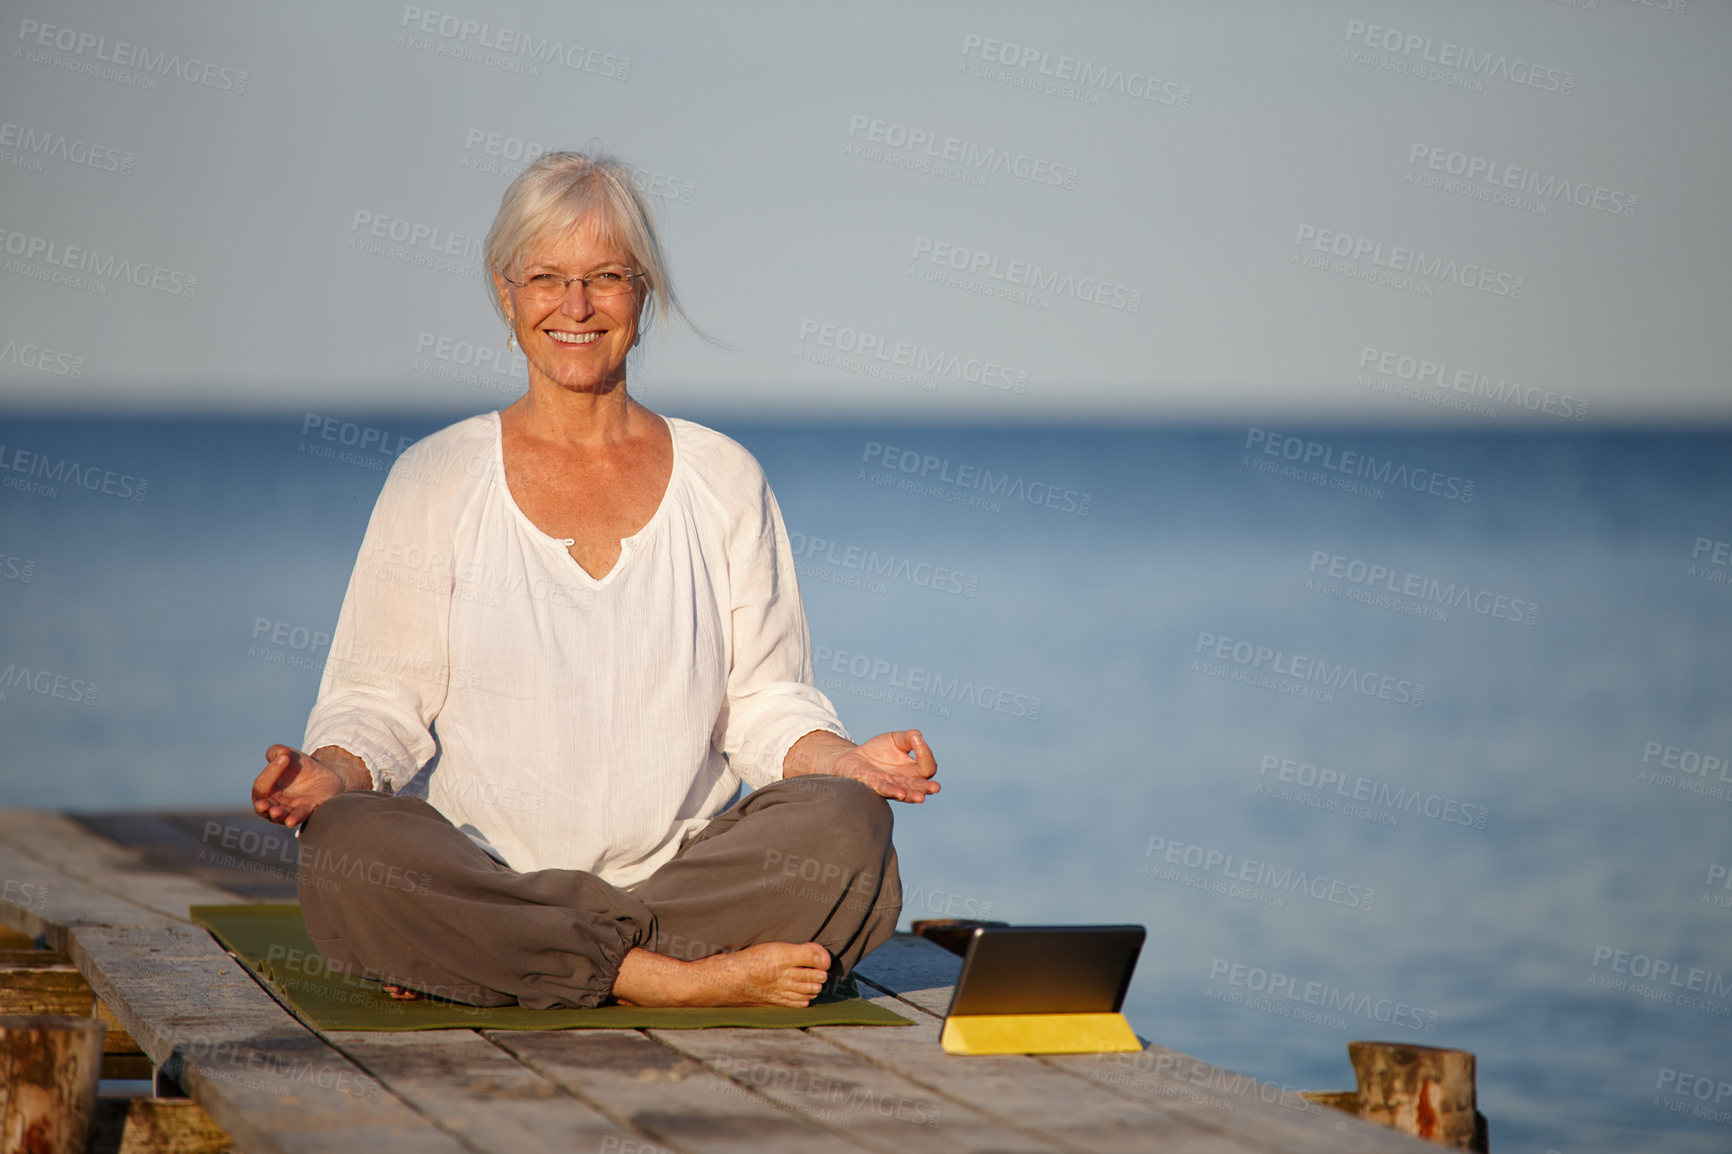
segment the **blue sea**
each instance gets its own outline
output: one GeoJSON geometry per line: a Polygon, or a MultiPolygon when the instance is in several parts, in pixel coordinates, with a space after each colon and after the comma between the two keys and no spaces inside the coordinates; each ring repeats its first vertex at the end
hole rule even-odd
{"type": "MultiPolygon", "coordinates": [[[[1150,931],[1126,1009],[1141,1035],[1288,1088],[1351,1089],[1346,1042],[1366,1038],[1465,1048],[1478,1055],[1480,1100],[1497,1151],[1732,1151],[1732,436],[1725,432],[1422,432],[1267,425],[1017,429],[938,426],[751,424],[715,421],[759,456],[776,490],[796,549],[821,682],[856,735],[920,725],[940,757],[940,796],[896,813],[908,918],[958,916],[1031,923],[1140,922],[1150,931]]],[[[8,418],[0,425],[0,804],[96,811],[242,806],[267,743],[298,741],[370,506],[397,451],[451,418],[296,415],[264,419],[107,420],[8,418]]]]}

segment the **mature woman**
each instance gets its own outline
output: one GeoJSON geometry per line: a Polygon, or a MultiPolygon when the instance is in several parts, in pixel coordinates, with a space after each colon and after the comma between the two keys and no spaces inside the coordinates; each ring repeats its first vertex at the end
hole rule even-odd
{"type": "Polygon", "coordinates": [[[439,430],[402,455],[381,491],[344,601],[302,751],[275,744],[252,789],[256,811],[301,831],[300,900],[310,935],[333,965],[376,976],[390,987],[484,1005],[802,1005],[892,933],[901,899],[886,798],[917,803],[938,790],[933,755],[918,730],[884,733],[855,746],[812,680],[808,633],[782,517],[758,464],[741,446],[708,428],[655,414],[628,396],[625,364],[645,321],[680,311],[647,207],[624,166],[606,158],[559,152],[541,157],[508,188],[484,249],[494,302],[528,362],[528,393],[509,406],[439,430]]]}

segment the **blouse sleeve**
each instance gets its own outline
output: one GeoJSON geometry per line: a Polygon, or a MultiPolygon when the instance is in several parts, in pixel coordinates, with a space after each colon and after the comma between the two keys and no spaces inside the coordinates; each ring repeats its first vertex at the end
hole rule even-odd
{"type": "Polygon", "coordinates": [[[849,738],[829,699],[815,687],[808,629],[785,526],[773,494],[759,472],[760,492],[759,504],[737,520],[730,548],[732,654],[724,713],[722,748],[735,772],[753,789],[783,778],[783,762],[790,747],[808,733],[821,730],[849,738]]]}
{"type": "Polygon", "coordinates": [[[334,744],[362,758],[371,773],[373,788],[394,791],[408,783],[437,750],[430,728],[444,702],[450,679],[448,629],[453,580],[451,533],[440,529],[441,496],[448,479],[412,449],[397,460],[375,505],[336,624],[316,703],[309,718],[304,744],[308,752],[334,744]]]}

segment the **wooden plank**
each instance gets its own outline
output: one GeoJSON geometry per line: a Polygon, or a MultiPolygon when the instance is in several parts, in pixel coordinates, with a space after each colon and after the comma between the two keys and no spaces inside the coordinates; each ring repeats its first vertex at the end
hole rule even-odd
{"type": "MultiPolygon", "coordinates": [[[[563,1088],[608,1114],[641,1130],[658,1143],[697,1154],[858,1154],[866,1148],[845,1136],[772,1104],[769,1100],[636,1031],[596,1030],[550,1031],[489,1031],[485,1036],[563,1088]]],[[[785,1036],[792,1031],[763,1031],[785,1036]]]]}
{"type": "Polygon", "coordinates": [[[909,1003],[941,1017],[947,1010],[953,988],[961,969],[961,958],[924,939],[906,934],[898,934],[861,960],[854,970],[856,976],[909,1003]]]}
{"type": "Polygon", "coordinates": [[[106,840],[63,814],[0,809],[0,844],[9,845],[62,874],[137,905],[186,922],[190,905],[228,903],[245,900],[239,895],[175,873],[148,867],[140,854],[106,840]]]}
{"type": "Polygon", "coordinates": [[[0,845],[0,877],[31,886],[43,899],[29,907],[0,903],[0,919],[25,932],[46,934],[53,946],[66,952],[137,1043],[234,1138],[237,1149],[255,1151],[415,1150],[452,1154],[465,1149],[289,1015],[203,930],[118,898],[51,869],[10,846],[0,845]]]}
{"type": "Polygon", "coordinates": [[[1151,1044],[1142,1053],[1093,1055],[1046,1055],[1037,1060],[1110,1091],[1199,1123],[1223,1128],[1254,1149],[1292,1151],[1307,1154],[1393,1154],[1428,1149],[1426,1144],[1309,1101],[1267,1083],[1217,1067],[1163,1046],[1151,1044]]]}
{"type": "Polygon", "coordinates": [[[0,840],[0,883],[28,896],[27,900],[0,902],[0,922],[46,944],[46,948],[71,957],[69,927],[53,918],[73,918],[78,925],[101,924],[105,918],[128,922],[147,911],[112,894],[85,886],[0,840]],[[74,899],[65,899],[65,892],[78,891],[74,899]]]}
{"type": "Polygon", "coordinates": [[[127,1099],[108,1098],[99,1100],[86,1154],[223,1154],[231,1149],[232,1142],[228,1134],[214,1124],[196,1103],[185,1099],[127,1099]]]}
{"type": "MultiPolygon", "coordinates": [[[[1099,1085],[1081,1084],[1073,1075],[1026,1056],[961,1056],[944,1053],[939,1042],[942,1019],[922,1013],[913,1028],[821,1027],[807,1031],[819,1039],[896,1072],[946,1098],[972,1105],[1007,1125],[1041,1135],[1065,1149],[1107,1154],[1117,1151],[1140,1154],[1155,1145],[1178,1154],[1251,1154],[1253,1148],[1231,1139],[1220,1125],[1185,1117],[1108,1091],[1099,1085]]],[[[896,1000],[886,996],[872,1000],[896,1009],[896,1000]]]]}
{"type": "Polygon", "coordinates": [[[1040,1152],[1056,1150],[1055,1143],[1004,1125],[971,1106],[945,1098],[899,1075],[802,1032],[742,1029],[713,1029],[689,1031],[650,1030],[652,1036],[791,1110],[824,1125],[842,1129],[858,1141],[889,1154],[960,1154],[967,1151],[1040,1152]]]}
{"type": "MultiPolygon", "coordinates": [[[[122,847],[115,847],[62,814],[31,814],[29,820],[20,820],[20,811],[0,810],[0,844],[12,833],[20,849],[41,861],[43,854],[31,852],[32,848],[46,849],[52,866],[59,862],[75,871],[67,875],[86,881],[81,875],[92,875],[147,903],[147,907],[185,919],[180,903],[184,900],[218,903],[237,900],[237,895],[218,889],[187,889],[183,880],[156,870],[139,868],[137,856],[122,847]],[[118,861],[125,870],[119,881],[104,872],[118,861]]],[[[144,1053],[106,1004],[97,999],[94,1012],[106,1024],[105,1053],[119,1058],[144,1053]]],[[[26,955],[0,951],[0,959],[12,957],[28,962],[26,955]]],[[[45,956],[66,958],[43,950],[45,956]]],[[[116,1063],[115,1070],[126,1064],[116,1063]]]]}
{"type": "Polygon", "coordinates": [[[102,1020],[105,1026],[105,1053],[118,1056],[135,1055],[142,1055],[142,1050],[126,1031],[109,1007],[97,999],[96,1004],[96,1016],[102,1020]]]}
{"type": "Polygon", "coordinates": [[[324,1037],[393,1092],[479,1151],[507,1154],[567,1154],[572,1150],[633,1149],[631,1143],[642,1143],[645,1135],[613,1120],[567,1092],[473,1030],[395,1032],[329,1031],[324,1037]]]}
{"type": "MultiPolygon", "coordinates": [[[[109,1009],[96,998],[92,988],[67,955],[49,950],[0,951],[0,1013],[55,1014],[100,1017],[105,1027],[104,1055],[126,1056],[142,1053],[109,1009]]],[[[105,1062],[105,1077],[109,1076],[109,1064],[105,1062]]]]}
{"type": "Polygon", "coordinates": [[[71,966],[70,958],[61,952],[33,946],[11,949],[0,949],[0,975],[15,970],[30,970],[71,966]]]}
{"type": "MultiPolygon", "coordinates": [[[[1252,1078],[1216,1067],[1165,1047],[1151,1044],[1140,1054],[1041,1056],[1039,1062],[1177,1118],[1226,1134],[1257,1149],[1333,1152],[1412,1150],[1411,1139],[1346,1116],[1252,1078]]],[[[943,1016],[962,959],[923,939],[900,935],[861,961],[855,972],[868,982],[931,1014],[943,1016]]]]}
{"type": "Polygon", "coordinates": [[[68,958],[64,963],[33,966],[17,962],[0,965],[0,1014],[92,1016],[96,1010],[94,994],[82,975],[68,958]]]}

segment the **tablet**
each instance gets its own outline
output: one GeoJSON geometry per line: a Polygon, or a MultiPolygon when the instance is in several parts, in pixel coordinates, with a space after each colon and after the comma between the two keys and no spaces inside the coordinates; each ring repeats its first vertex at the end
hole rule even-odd
{"type": "Polygon", "coordinates": [[[1052,1013],[1119,1013],[1147,931],[1140,925],[1030,926],[989,925],[974,928],[946,1016],[1043,1014],[1052,1013]]]}

